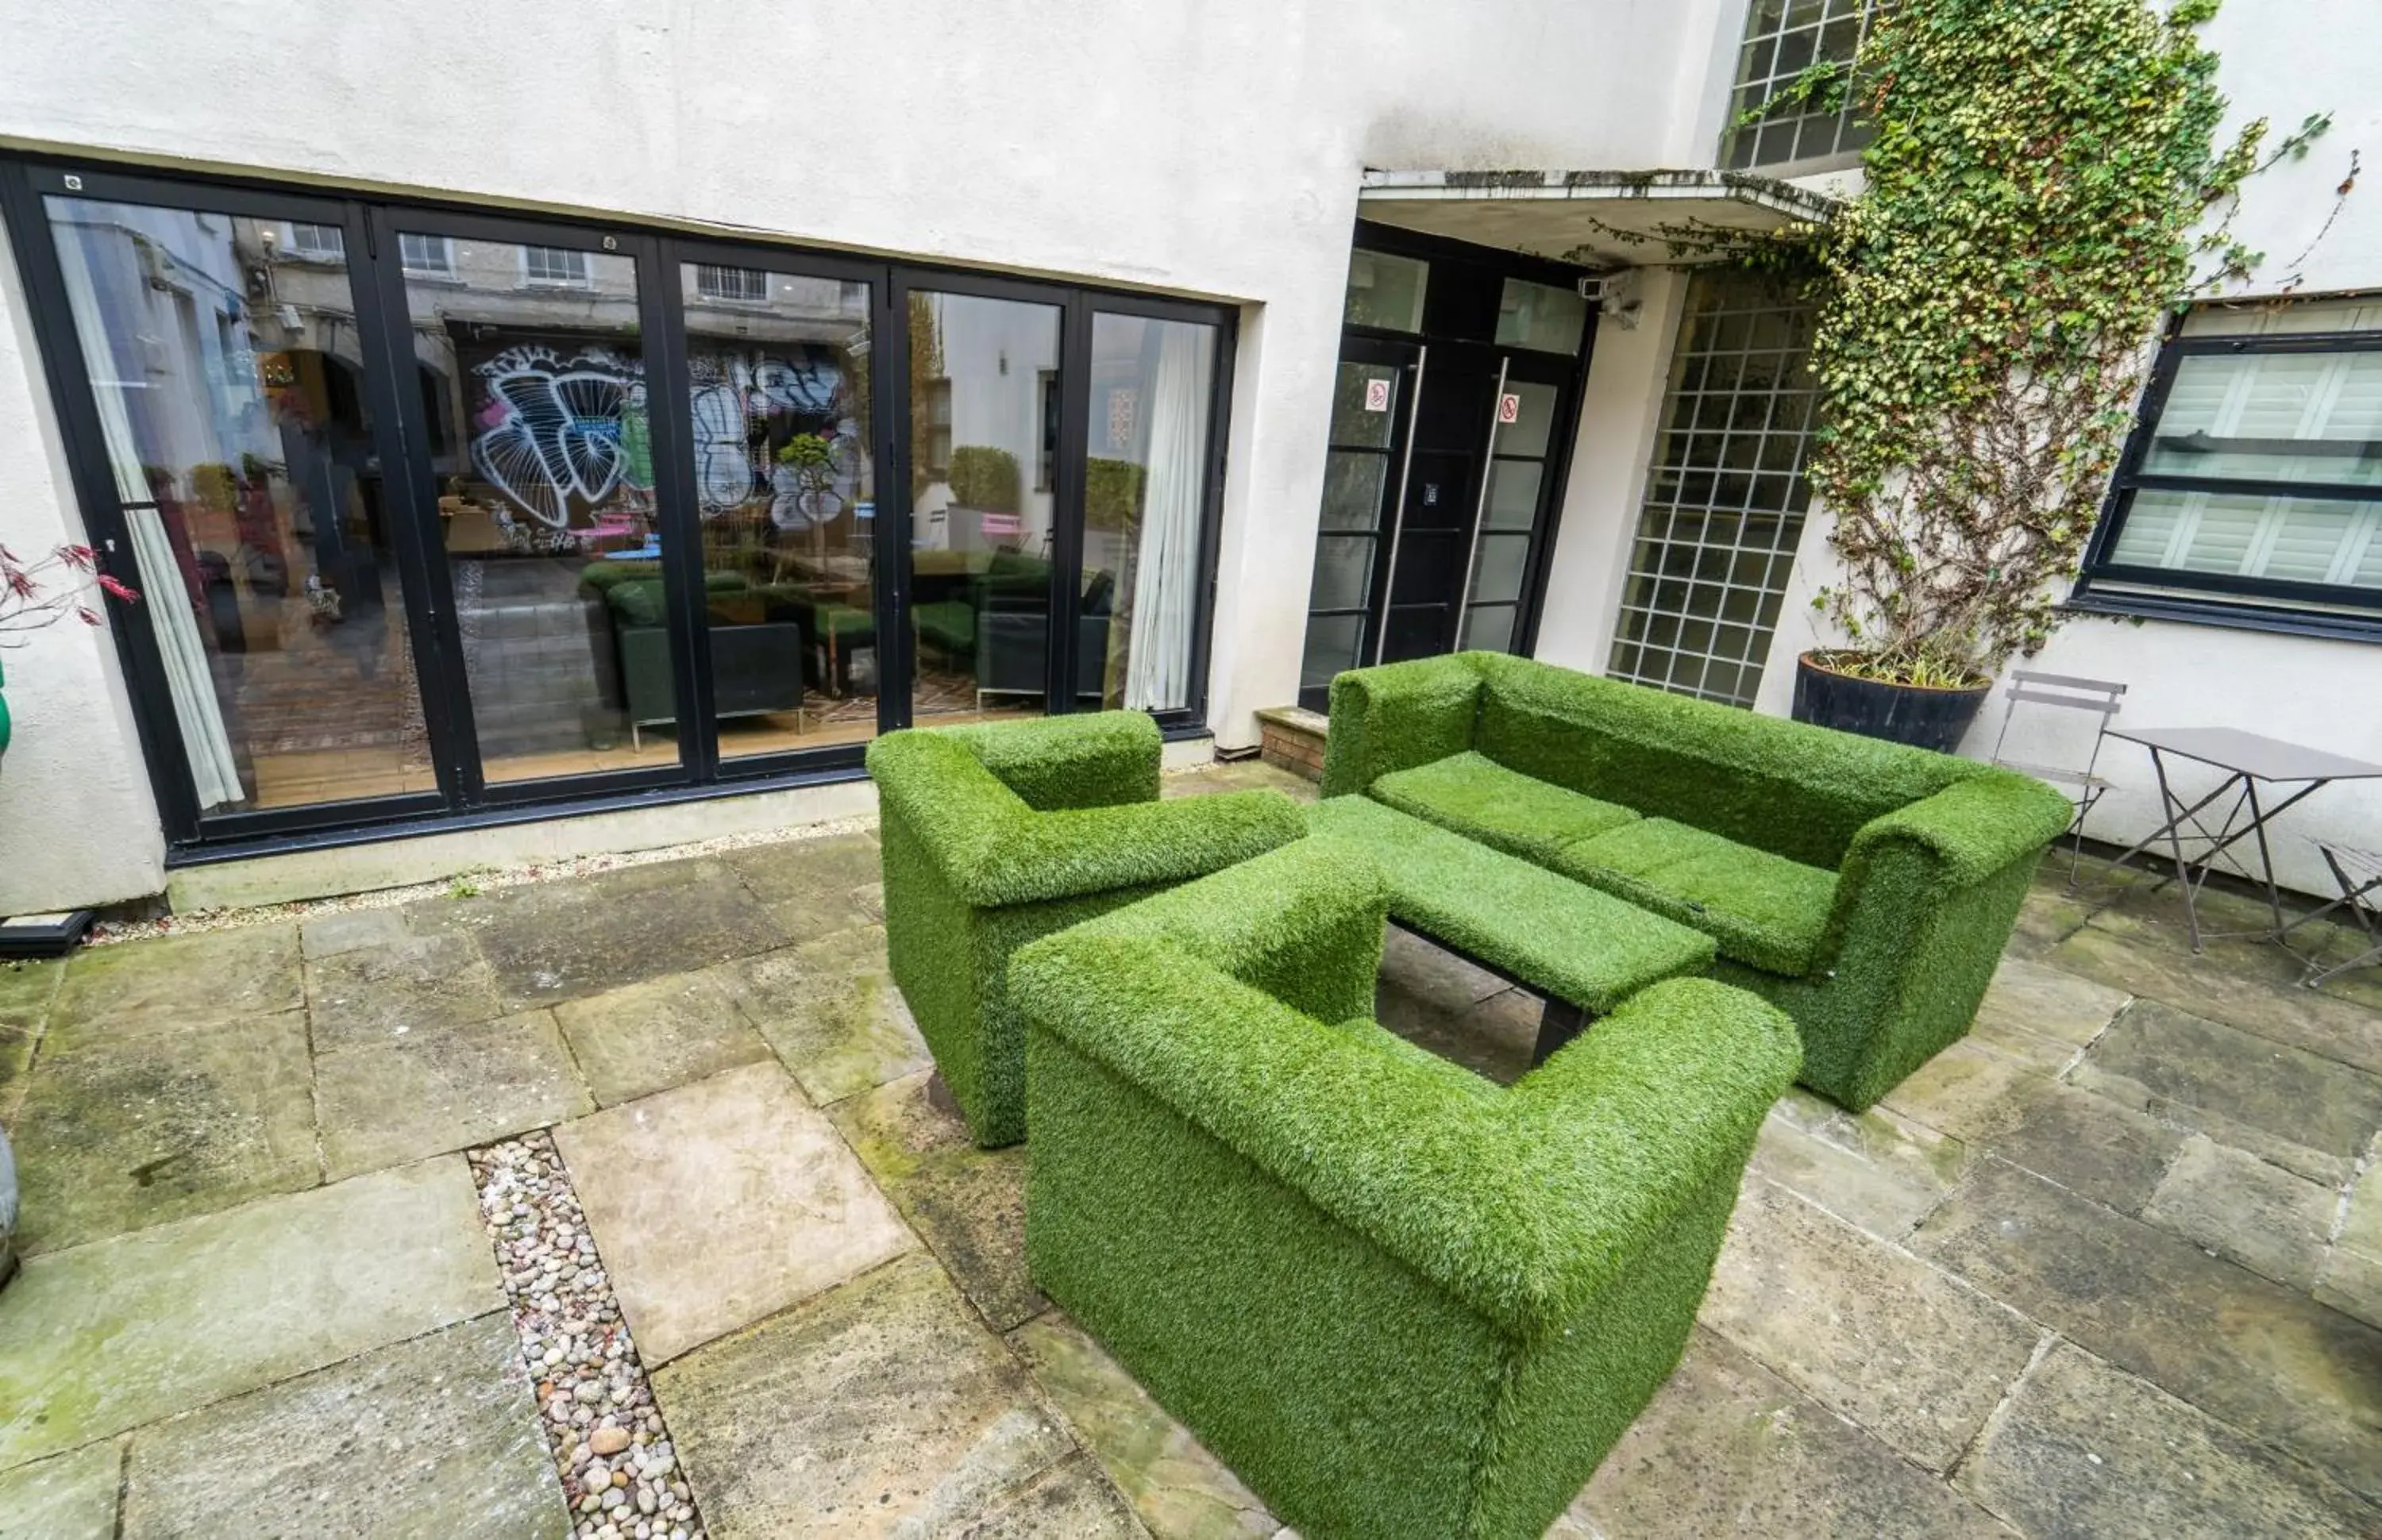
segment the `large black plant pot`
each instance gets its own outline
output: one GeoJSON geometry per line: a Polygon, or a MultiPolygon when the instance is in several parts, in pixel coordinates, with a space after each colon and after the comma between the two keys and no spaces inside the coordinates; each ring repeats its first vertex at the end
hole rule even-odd
{"type": "Polygon", "coordinates": [[[1955,751],[1990,691],[1990,682],[1962,689],[1945,689],[1878,682],[1836,671],[1828,666],[1833,654],[1807,652],[1799,656],[1792,709],[1795,720],[1948,753],[1955,751]]]}

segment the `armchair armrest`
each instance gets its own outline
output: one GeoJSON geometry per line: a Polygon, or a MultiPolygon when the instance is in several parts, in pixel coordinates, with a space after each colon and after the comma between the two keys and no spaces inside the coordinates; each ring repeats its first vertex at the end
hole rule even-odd
{"type": "Polygon", "coordinates": [[[1343,1023],[1374,1014],[1390,886],[1380,868],[1363,853],[1319,840],[1304,839],[1083,923],[1085,934],[1109,938],[1169,939],[1188,947],[1211,965],[1322,1021],[1343,1023]]]}
{"type": "Polygon", "coordinates": [[[984,764],[969,743],[947,729],[889,734],[871,742],[866,759],[887,816],[901,820],[960,901],[980,908],[997,908],[1198,876],[1303,837],[1306,820],[1298,805],[1276,791],[1245,792],[1038,813],[984,764]]]}
{"type": "Polygon", "coordinates": [[[1382,775],[1423,764],[1471,748],[1483,680],[1480,666],[1470,655],[1459,654],[1344,672],[1332,681],[1322,792],[1325,798],[1362,791],[1382,775]]]}
{"type": "Polygon", "coordinates": [[[1228,867],[1304,837],[1306,820],[1298,804],[1276,790],[1253,790],[1142,803],[1015,814],[956,886],[970,904],[994,907],[1089,895],[1126,887],[1184,881],[1228,867]]]}
{"type": "Polygon", "coordinates": [[[1796,1031],[1784,1015],[1753,996],[1703,980],[1674,981],[1645,992],[1508,1092],[1498,1092],[1440,1062],[1392,1052],[1226,975],[1174,938],[1094,934],[1077,927],[1023,948],[1012,969],[1012,993],[1033,1022],[1150,1096],[1510,1333],[1534,1339],[1557,1331],[1628,1270],[1678,1214],[1715,1181],[1734,1183],[1755,1130],[1799,1065],[1796,1031]]]}
{"type": "Polygon", "coordinates": [[[1848,876],[1890,844],[1915,847],[1930,855],[1947,881],[1957,886],[1973,886],[2057,839],[2069,826],[2075,809],[2068,798],[2042,782],[2007,771],[1992,770],[1963,779],[1930,796],[1879,815],[1856,833],[1843,869],[1848,876]]]}

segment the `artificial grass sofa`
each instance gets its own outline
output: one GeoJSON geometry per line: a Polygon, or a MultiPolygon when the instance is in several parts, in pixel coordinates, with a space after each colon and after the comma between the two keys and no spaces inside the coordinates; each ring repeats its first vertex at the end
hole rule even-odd
{"type": "Polygon", "coordinates": [[[1288,1523],[1308,1536],[1537,1537],[1563,1509],[1676,1363],[1706,1287],[1757,1129],[1797,1069],[1797,1037],[1785,1016],[1753,996],[1701,978],[1645,989],[1510,1088],[1499,1087],[1389,1033],[1371,1020],[1388,889],[1377,866],[1340,843],[1310,838],[1025,947],[1013,963],[1012,997],[1026,1016],[1033,1154],[1025,1213],[1033,1277],[1288,1523]]]}
{"type": "Polygon", "coordinates": [[[1006,970],[1013,951],[1029,940],[1303,837],[1306,824],[1298,805],[1278,792],[1256,791],[1158,801],[1161,736],[1146,713],[1109,712],[974,727],[895,731],[874,740],[866,763],[878,788],[885,917],[890,969],[976,1142],[989,1147],[1023,1140],[1026,1126],[1023,1027],[1008,1002],[1006,970]]]}
{"type": "Polygon", "coordinates": [[[1997,962],[2041,851],[2068,826],[2073,809],[2061,794],[2029,777],[1973,762],[1739,710],[1501,654],[1469,653],[1346,672],[1332,681],[1323,794],[1363,794],[1712,935],[1720,954],[1714,975],[1762,994],[1792,1016],[1803,1036],[1803,1083],[1852,1110],[1864,1109],[1968,1028],[1997,962]]]}

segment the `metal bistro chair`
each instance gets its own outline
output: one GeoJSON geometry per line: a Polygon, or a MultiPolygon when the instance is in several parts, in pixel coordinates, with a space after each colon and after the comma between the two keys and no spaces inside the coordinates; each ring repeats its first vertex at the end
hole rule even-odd
{"type": "Polygon", "coordinates": [[[2382,854],[2318,839],[2313,841],[2339,884],[2341,896],[2290,923],[2283,935],[2340,909],[2361,927],[2369,944],[2365,950],[2339,964],[2321,968],[2312,961],[2300,982],[2304,987],[2314,988],[2332,977],[2360,967],[2382,965],[2382,854]]]}
{"type": "Polygon", "coordinates": [[[2069,830],[2071,848],[2070,888],[2076,885],[2080,869],[2084,824],[2089,813],[2113,783],[2097,775],[2097,760],[2111,719],[2118,713],[2127,684],[2015,669],[2010,673],[2004,715],[1992,757],[1994,764],[2022,772],[2069,789],[2077,811],[2069,830]],[[2015,708],[2021,703],[2092,712],[2100,717],[2091,752],[2082,771],[2019,761],[2005,757],[2004,749],[2015,708]]]}

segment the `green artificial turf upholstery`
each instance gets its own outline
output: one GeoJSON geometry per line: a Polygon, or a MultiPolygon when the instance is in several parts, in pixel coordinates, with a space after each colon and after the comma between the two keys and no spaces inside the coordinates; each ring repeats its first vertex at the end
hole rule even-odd
{"type": "Polygon", "coordinates": [[[1701,973],[1713,962],[1714,942],[1700,931],[1366,798],[1332,798],[1308,810],[1310,839],[1349,843],[1380,866],[1389,886],[1389,911],[1396,920],[1541,992],[1602,1016],[1644,986],[1669,977],[1701,973]]]}
{"type": "Polygon", "coordinates": [[[2035,861],[2073,815],[2066,797],[2030,777],[1978,763],[1748,712],[1502,654],[1462,654],[1344,673],[1332,682],[1323,785],[1326,798],[1357,792],[1420,813],[1415,787],[1472,788],[1433,791],[1428,817],[1708,933],[1720,945],[1720,972],[1786,1008],[1804,1033],[1804,1084],[1860,1111],[1967,1029],[2011,929],[2035,861]],[[1563,804],[1540,792],[1492,792],[1515,776],[1643,816],[1543,849],[1563,804]]]}
{"type": "Polygon", "coordinates": [[[1034,943],[1017,954],[1011,987],[1027,1020],[1034,1149],[1027,1200],[1027,1253],[1035,1279],[1289,1523],[1309,1537],[1536,1537],[1562,1511],[1676,1362],[1706,1286],[1756,1131],[1798,1064],[1792,1026],[1762,1000],[1704,979],[1676,980],[1647,989],[1510,1088],[1499,1088],[1388,1036],[1357,1006],[1371,996],[1389,894],[1381,874],[1346,845],[1314,837],[1034,943]]]}
{"type": "Polygon", "coordinates": [[[1629,808],[1590,798],[1509,769],[1468,749],[1432,763],[1379,776],[1370,788],[1373,797],[1391,807],[1514,854],[1549,862],[1567,845],[1639,819],[1629,808]]]}
{"type": "Polygon", "coordinates": [[[1769,972],[1796,977],[1811,970],[1833,907],[1836,873],[1794,862],[1668,819],[1649,817],[1566,847],[1551,862],[1554,870],[1686,923],[1701,926],[1717,941],[1722,955],[1769,972]]]}
{"type": "Polygon", "coordinates": [[[1025,1137],[1024,1031],[1007,998],[1009,958],[1023,943],[1169,886],[1229,865],[1303,836],[1303,815],[1296,802],[1270,790],[1158,801],[1160,734],[1147,714],[1119,711],[963,727],[899,730],[875,739],[866,764],[878,788],[887,939],[891,972],[977,1142],[991,1147],[1025,1137]]]}

